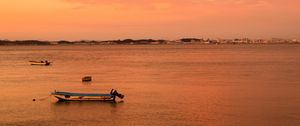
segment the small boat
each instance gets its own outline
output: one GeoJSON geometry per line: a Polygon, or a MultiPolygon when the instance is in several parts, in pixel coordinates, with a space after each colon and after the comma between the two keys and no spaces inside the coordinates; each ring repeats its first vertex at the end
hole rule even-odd
{"type": "Polygon", "coordinates": [[[120,97],[118,98],[123,99],[124,97],[124,95],[118,93],[117,90],[112,89],[110,93],[109,94],[105,94],[87,93],[81,93],[63,92],[57,91],[51,92],[51,96],[52,95],[58,99],[60,101],[115,101],[116,97],[120,97]]]}
{"type": "Polygon", "coordinates": [[[47,60],[45,61],[29,61],[31,65],[46,65],[47,66],[51,64],[51,62],[48,62],[47,60]]]}
{"type": "Polygon", "coordinates": [[[82,82],[88,82],[92,81],[92,77],[90,76],[86,76],[82,78],[82,82]]]}

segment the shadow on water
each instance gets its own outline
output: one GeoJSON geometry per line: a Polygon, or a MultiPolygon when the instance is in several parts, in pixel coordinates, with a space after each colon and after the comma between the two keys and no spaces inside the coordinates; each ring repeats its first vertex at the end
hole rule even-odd
{"type": "Polygon", "coordinates": [[[123,109],[124,111],[124,101],[119,101],[115,102],[109,101],[110,102],[90,101],[64,101],[62,102],[58,102],[52,103],[51,107],[50,108],[50,112],[53,118],[55,119],[73,121],[78,119],[83,120],[90,120],[95,121],[105,119],[105,117],[114,117],[118,115],[123,109]]]}
{"type": "Polygon", "coordinates": [[[61,107],[74,106],[96,106],[94,105],[101,106],[105,106],[110,105],[108,106],[116,107],[124,104],[124,101],[122,100],[120,101],[58,101],[53,103],[53,106],[61,107]]]}
{"type": "Polygon", "coordinates": [[[84,81],[83,80],[82,85],[92,85],[92,82],[88,82],[84,81]]]}

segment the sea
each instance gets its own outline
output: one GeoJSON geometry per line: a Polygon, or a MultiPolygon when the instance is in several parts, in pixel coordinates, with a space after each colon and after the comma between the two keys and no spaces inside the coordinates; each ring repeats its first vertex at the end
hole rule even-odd
{"type": "Polygon", "coordinates": [[[300,126],[300,44],[245,44],[243,45],[96,45],[44,46],[0,46],[0,126],[300,126]],[[54,91],[62,91],[86,93],[109,93],[111,89],[115,89],[120,93],[125,95],[125,99],[116,99],[116,102],[58,102],[50,93],[54,91]],[[51,66],[42,66],[30,65],[30,61],[46,61],[51,61],[51,66]],[[92,82],[81,82],[83,76],[92,76],[92,82]]]}

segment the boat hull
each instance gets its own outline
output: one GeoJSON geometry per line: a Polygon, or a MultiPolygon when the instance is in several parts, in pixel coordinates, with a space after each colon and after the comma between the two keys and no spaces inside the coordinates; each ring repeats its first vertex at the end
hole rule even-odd
{"type": "Polygon", "coordinates": [[[92,81],[92,77],[90,76],[86,76],[82,78],[82,82],[88,82],[92,81]]]}
{"type": "Polygon", "coordinates": [[[109,96],[111,97],[107,96],[72,96],[68,97],[67,95],[67,97],[62,95],[54,95],[54,97],[58,99],[60,101],[114,101],[114,96],[109,96]]]}
{"type": "Polygon", "coordinates": [[[47,66],[51,64],[49,63],[31,63],[31,65],[43,65],[47,66]]]}
{"type": "Polygon", "coordinates": [[[117,95],[111,94],[99,94],[83,93],[79,93],[63,92],[52,92],[51,94],[60,101],[115,101],[115,99],[117,95]]]}
{"type": "Polygon", "coordinates": [[[31,65],[46,65],[47,66],[51,64],[51,62],[45,61],[46,62],[42,61],[29,61],[31,65]]]}

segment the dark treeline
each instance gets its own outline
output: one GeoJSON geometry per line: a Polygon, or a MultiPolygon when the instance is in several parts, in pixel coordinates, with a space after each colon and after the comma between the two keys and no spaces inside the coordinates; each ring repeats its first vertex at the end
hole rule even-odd
{"type": "Polygon", "coordinates": [[[51,43],[47,41],[32,40],[18,40],[14,41],[6,40],[0,40],[0,45],[51,45],[51,43]]]}
{"type": "Polygon", "coordinates": [[[14,41],[8,40],[0,40],[0,45],[71,45],[75,44],[82,45],[86,44],[87,45],[97,45],[114,44],[125,44],[123,45],[130,44],[166,44],[167,42],[166,40],[162,40],[144,39],[140,39],[136,40],[130,39],[126,39],[122,40],[117,40],[99,41],[94,41],[96,40],[89,41],[85,40],[77,41],[69,41],[65,40],[55,41],[49,41],[31,40],[18,40],[14,41]]]}
{"type": "Polygon", "coordinates": [[[200,38],[202,39],[194,38],[181,38],[183,39],[175,40],[164,40],[144,39],[139,39],[135,40],[133,39],[115,40],[99,41],[91,40],[71,41],[64,40],[56,41],[50,41],[30,40],[17,40],[13,41],[9,40],[1,40],[0,38],[0,46],[11,45],[142,45],[173,44],[300,44],[300,42],[296,39],[286,39],[274,38],[267,40],[269,39],[253,39],[245,38],[225,39],[206,39],[200,38]]]}
{"type": "Polygon", "coordinates": [[[103,43],[118,44],[155,44],[153,43],[158,44],[165,44],[168,42],[165,40],[161,40],[145,39],[134,40],[132,39],[126,39],[122,40],[116,40],[106,41],[102,41],[103,43]]]}

